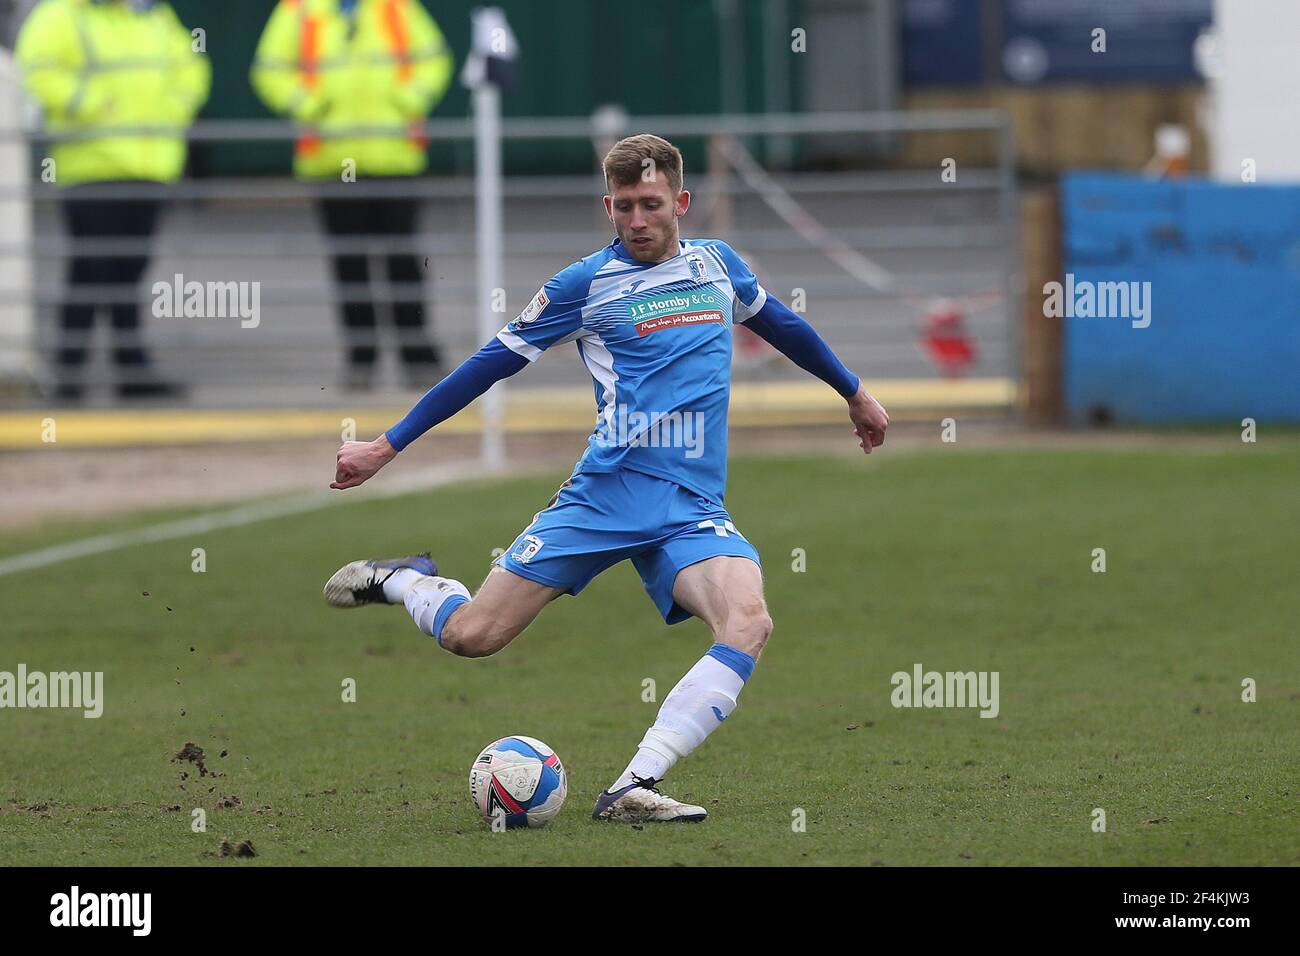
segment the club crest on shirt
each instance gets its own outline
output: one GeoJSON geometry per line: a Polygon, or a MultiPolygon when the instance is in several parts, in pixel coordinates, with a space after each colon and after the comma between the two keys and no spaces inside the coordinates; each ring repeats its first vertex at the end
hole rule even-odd
{"type": "Polygon", "coordinates": [[[521,541],[520,545],[511,556],[520,563],[526,564],[539,552],[544,543],[540,537],[533,535],[525,535],[521,541]]]}
{"type": "Polygon", "coordinates": [[[703,256],[696,254],[691,254],[686,257],[686,261],[690,270],[692,279],[696,282],[703,282],[707,280],[707,266],[703,256]]]}
{"type": "Polygon", "coordinates": [[[537,320],[540,315],[549,303],[549,299],[542,287],[532,299],[527,306],[509,325],[516,330],[537,320]]]}

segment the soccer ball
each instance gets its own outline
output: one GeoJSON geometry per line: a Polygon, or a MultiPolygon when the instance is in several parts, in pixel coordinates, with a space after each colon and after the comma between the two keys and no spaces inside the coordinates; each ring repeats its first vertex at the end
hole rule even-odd
{"type": "Polygon", "coordinates": [[[537,739],[520,735],[512,735],[494,741],[479,754],[471,767],[469,784],[472,798],[485,821],[491,823],[498,817],[503,817],[505,828],[541,827],[554,818],[562,806],[567,794],[567,777],[562,764],[552,749],[537,739]]]}

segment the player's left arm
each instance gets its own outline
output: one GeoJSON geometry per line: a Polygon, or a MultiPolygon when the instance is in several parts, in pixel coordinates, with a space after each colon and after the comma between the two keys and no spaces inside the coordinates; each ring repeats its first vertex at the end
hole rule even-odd
{"type": "Polygon", "coordinates": [[[775,347],[802,368],[831,385],[848,403],[849,416],[864,452],[870,454],[872,448],[883,444],[890,418],[883,406],[869,394],[859,377],[847,368],[810,324],[772,296],[767,294],[763,307],[743,324],[775,347]]]}
{"type": "Polygon", "coordinates": [[[846,367],[812,326],[765,290],[744,261],[722,242],[716,245],[735,290],[734,314],[737,320],[764,339],[802,368],[826,382],[846,400],[851,421],[865,454],[882,444],[889,421],[888,414],[880,403],[868,393],[860,378],[846,367]]]}

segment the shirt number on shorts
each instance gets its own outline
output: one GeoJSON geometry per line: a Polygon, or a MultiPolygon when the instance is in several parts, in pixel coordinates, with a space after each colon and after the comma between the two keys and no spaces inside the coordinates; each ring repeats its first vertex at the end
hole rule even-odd
{"type": "Polygon", "coordinates": [[[745,540],[743,535],[737,530],[732,521],[728,520],[718,523],[711,519],[707,519],[697,523],[697,528],[704,529],[712,529],[717,536],[726,537],[730,534],[734,534],[739,537],[745,540]]]}

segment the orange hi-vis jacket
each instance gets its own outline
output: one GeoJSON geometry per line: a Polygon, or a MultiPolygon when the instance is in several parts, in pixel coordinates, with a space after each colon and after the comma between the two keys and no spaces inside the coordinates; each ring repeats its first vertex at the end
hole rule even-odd
{"type": "Polygon", "coordinates": [[[415,175],[426,169],[425,143],[417,128],[441,99],[450,83],[454,63],[440,30],[418,0],[359,0],[352,16],[342,12],[338,0],[282,0],[273,11],[257,47],[250,80],[258,94],[274,112],[287,115],[307,128],[296,144],[294,170],[303,178],[335,178],[352,165],[358,175],[415,175]]]}

